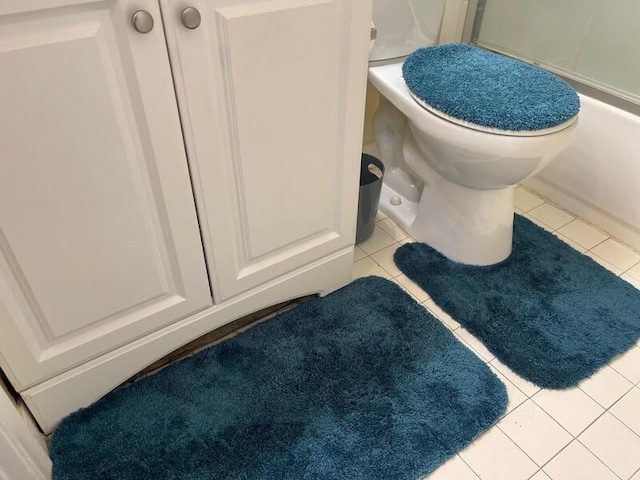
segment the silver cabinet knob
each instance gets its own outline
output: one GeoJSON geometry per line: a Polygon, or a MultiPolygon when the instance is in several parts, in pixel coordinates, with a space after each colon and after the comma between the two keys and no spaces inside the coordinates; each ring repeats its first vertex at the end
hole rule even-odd
{"type": "Polygon", "coordinates": [[[132,19],[132,23],[136,31],[143,34],[147,34],[153,29],[154,25],[154,20],[151,14],[144,10],[139,10],[134,13],[132,19]]]}
{"type": "Polygon", "coordinates": [[[201,23],[201,15],[197,8],[192,7],[188,7],[183,10],[181,15],[181,19],[184,26],[189,29],[194,29],[198,28],[201,23]]]}

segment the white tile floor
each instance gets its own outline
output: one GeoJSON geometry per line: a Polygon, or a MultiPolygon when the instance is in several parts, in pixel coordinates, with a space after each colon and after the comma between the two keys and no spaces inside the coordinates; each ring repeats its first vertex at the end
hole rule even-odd
{"type": "MultiPolygon", "coordinates": [[[[629,352],[613,360],[609,365],[575,388],[562,391],[544,390],[519,377],[491,355],[486,348],[457,322],[438,308],[428,295],[398,270],[393,261],[393,254],[397,247],[414,240],[384,215],[380,213],[375,231],[371,238],[356,248],[352,278],[370,275],[378,275],[395,281],[439,319],[496,372],[507,388],[509,400],[508,412],[497,424],[427,478],[431,480],[640,480],[640,343],[629,352]]],[[[640,254],[627,247],[600,230],[547,202],[522,187],[517,187],[515,194],[516,210],[640,289],[640,254]]]]}

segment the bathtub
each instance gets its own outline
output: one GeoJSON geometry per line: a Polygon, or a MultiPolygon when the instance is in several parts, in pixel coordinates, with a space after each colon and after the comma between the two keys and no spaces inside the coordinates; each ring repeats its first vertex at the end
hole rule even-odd
{"type": "Polygon", "coordinates": [[[538,175],[526,181],[525,185],[562,207],[606,231],[635,249],[640,250],[640,117],[587,96],[580,94],[581,106],[579,122],[573,144],[554,162],[538,175]]]}

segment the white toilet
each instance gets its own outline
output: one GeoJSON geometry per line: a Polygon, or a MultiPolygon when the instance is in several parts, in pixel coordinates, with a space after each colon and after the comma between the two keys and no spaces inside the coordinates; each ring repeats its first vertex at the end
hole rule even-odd
{"type": "Polygon", "coordinates": [[[578,115],[552,128],[532,131],[504,131],[454,119],[432,109],[413,97],[403,79],[402,66],[406,55],[419,48],[435,44],[442,13],[442,1],[430,0],[434,20],[432,25],[422,17],[418,19],[410,0],[374,0],[374,21],[377,31],[377,39],[370,58],[369,79],[382,95],[374,120],[375,141],[386,170],[379,208],[417,240],[426,243],[454,261],[477,265],[489,265],[503,261],[511,254],[514,210],[513,195],[514,185],[539,172],[571,143],[578,115]]]}

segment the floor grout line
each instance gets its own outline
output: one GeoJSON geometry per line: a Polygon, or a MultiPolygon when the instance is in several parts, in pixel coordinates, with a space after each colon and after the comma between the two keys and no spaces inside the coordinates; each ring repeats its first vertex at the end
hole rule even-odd
{"type": "MultiPolygon", "coordinates": [[[[576,435],[574,435],[565,428],[565,430],[571,435],[574,440],[577,440],[579,436],[583,433],[598,420],[601,416],[605,414],[607,410],[605,409],[593,420],[576,435]]],[[[558,423],[559,423],[553,416],[552,414],[545,410],[543,406],[539,405],[532,396],[531,399],[537,406],[558,423]]],[[[584,392],[583,393],[589,398],[594,401],[597,405],[603,408],[597,401],[584,392]]]]}
{"type": "Polygon", "coordinates": [[[542,471],[542,472],[546,474],[546,472],[545,472],[540,468],[535,472],[530,477],[529,476],[527,480],[531,480],[534,477],[539,473],[542,471]]]}
{"type": "Polygon", "coordinates": [[[575,440],[579,443],[596,458],[608,469],[612,472],[613,475],[622,480],[624,480],[617,473],[613,471],[611,467],[604,461],[594,452],[578,438],[575,440]]]}
{"type": "MultiPolygon", "coordinates": [[[[612,238],[611,237],[607,237],[607,238],[588,249],[586,250],[589,252],[590,252],[595,248],[600,245],[604,243],[608,240],[612,238]]],[[[568,236],[567,238],[569,238],[568,236]]]]}
{"type": "MultiPolygon", "coordinates": [[[[565,450],[575,441],[581,445],[611,472],[616,478],[620,480],[624,480],[617,474],[601,459],[577,438],[574,438],[570,443],[566,445],[549,460],[541,468],[544,472],[544,468],[548,465],[565,450]]],[[[549,475],[545,470],[545,474],[549,475]]]]}
{"type": "MultiPolygon", "coordinates": [[[[479,479],[481,479],[480,475],[474,470],[470,464],[466,462],[462,456],[460,456],[460,452],[459,452],[455,454],[473,473],[479,479]]],[[[472,441],[476,441],[479,437],[475,437],[477,438],[472,441]]],[[[428,480],[428,476],[427,478],[423,479],[424,480],[428,480]]]]}
{"type": "Polygon", "coordinates": [[[628,272],[633,269],[639,265],[640,265],[640,261],[630,267],[626,270],[625,270],[620,274],[622,275],[628,272]]]}
{"type": "Polygon", "coordinates": [[[611,363],[612,363],[621,356],[627,353],[633,349],[634,348],[640,348],[636,343],[633,347],[632,345],[629,349],[613,358],[608,365],[609,366],[617,373],[632,384],[634,387],[640,384],[640,380],[639,382],[634,381],[634,380],[629,378],[624,374],[616,369],[611,363]]]}
{"type": "Polygon", "coordinates": [[[525,452],[519,444],[515,441],[496,423],[494,427],[498,428],[521,452],[528,458],[529,458],[538,469],[543,468],[538,465],[538,464],[530,455],[525,452]]]}
{"type": "Polygon", "coordinates": [[[565,450],[577,439],[573,438],[573,440],[563,447],[554,455],[539,469],[549,476],[544,469],[545,465],[546,466],[562,453],[565,450]]]}

